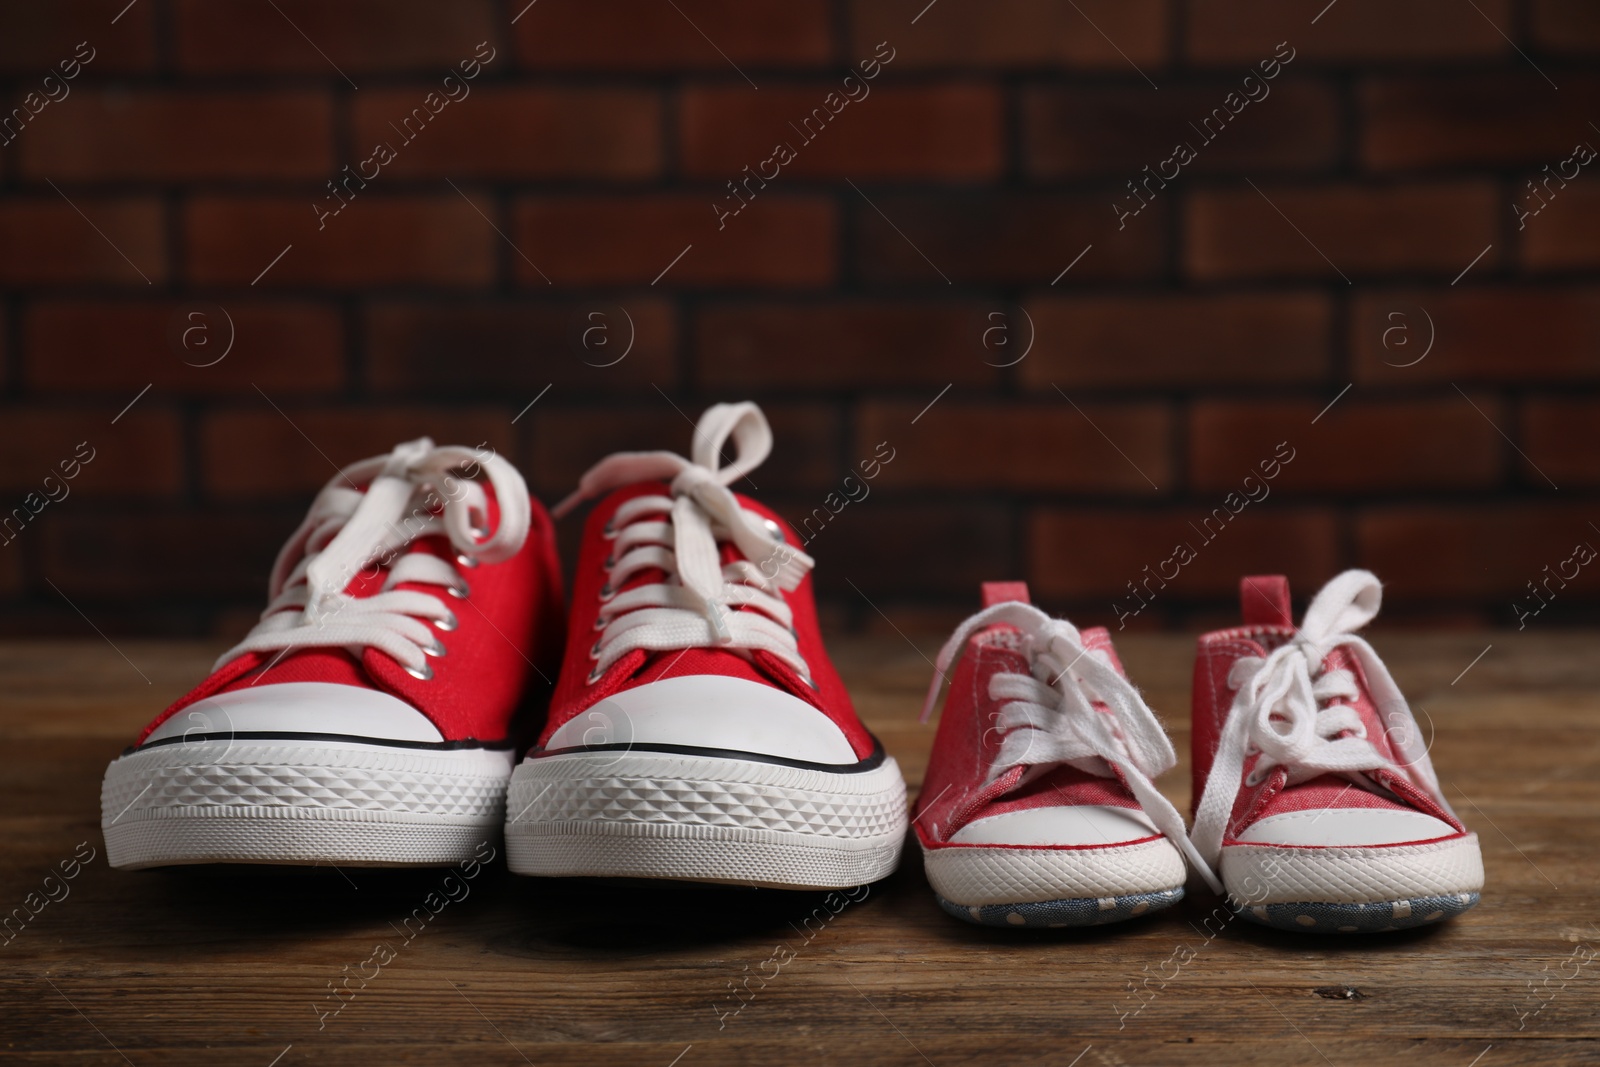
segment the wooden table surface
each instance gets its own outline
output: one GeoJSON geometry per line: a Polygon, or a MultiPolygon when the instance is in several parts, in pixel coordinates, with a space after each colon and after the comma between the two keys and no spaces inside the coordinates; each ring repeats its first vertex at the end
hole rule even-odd
{"type": "MultiPolygon", "coordinates": [[[[741,1064],[1302,1064],[1479,1067],[1600,1062],[1600,935],[1595,887],[1600,839],[1600,636],[1552,634],[1385,635],[1377,642],[1419,713],[1449,798],[1482,840],[1488,880],[1481,905],[1450,925],[1332,941],[1231,923],[1202,925],[1218,902],[1193,884],[1184,904],[1146,919],[1085,932],[994,931],[955,922],[936,907],[913,846],[899,872],[851,904],[815,893],[532,880],[509,875],[498,860],[407,942],[396,928],[443,880],[443,873],[368,870],[120,872],[107,868],[98,823],[102,769],[153,713],[203,675],[218,648],[196,643],[0,644],[0,908],[30,917],[0,949],[0,1061],[56,1064],[625,1064],[647,1067],[741,1064]],[[354,973],[353,995],[335,1002],[328,990],[354,973]],[[385,966],[370,963],[380,940],[395,950],[385,966]]],[[[914,721],[936,639],[837,640],[833,651],[863,714],[917,786],[933,732],[914,721]]],[[[1186,754],[1191,640],[1141,636],[1121,642],[1128,666],[1186,754]]],[[[1160,782],[1183,811],[1189,807],[1187,771],[1182,766],[1160,782]]]]}

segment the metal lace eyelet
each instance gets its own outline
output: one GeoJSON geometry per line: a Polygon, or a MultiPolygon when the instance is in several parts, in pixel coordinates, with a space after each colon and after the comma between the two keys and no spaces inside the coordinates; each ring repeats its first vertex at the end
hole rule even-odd
{"type": "Polygon", "coordinates": [[[777,543],[782,544],[787,541],[780,525],[773,520],[769,519],[763,519],[762,522],[765,527],[773,536],[777,543]]]}
{"type": "Polygon", "coordinates": [[[447,652],[447,647],[441,642],[436,637],[430,646],[423,646],[422,650],[426,656],[441,658],[445,656],[447,652]]]}
{"type": "Polygon", "coordinates": [[[452,596],[458,599],[466,599],[470,594],[470,587],[464,579],[458,579],[457,583],[451,585],[447,587],[447,592],[452,596]]]}
{"type": "Polygon", "coordinates": [[[456,558],[456,562],[458,566],[469,569],[475,568],[479,566],[479,560],[465,554],[458,554],[456,558]]]}
{"type": "Polygon", "coordinates": [[[597,640],[591,648],[589,655],[591,659],[598,659],[600,654],[601,643],[597,640]]]}
{"type": "Polygon", "coordinates": [[[1246,786],[1254,788],[1260,785],[1265,780],[1265,776],[1256,771],[1252,771],[1244,780],[1246,786]]]}
{"type": "Polygon", "coordinates": [[[603,565],[608,571],[615,566],[615,557],[613,553],[612,555],[608,555],[603,565]]]}
{"type": "Polygon", "coordinates": [[[591,686],[600,680],[604,673],[597,667],[592,670],[587,677],[587,684],[591,686]]]}
{"type": "Polygon", "coordinates": [[[423,681],[430,681],[434,676],[432,668],[430,664],[424,662],[420,669],[407,666],[403,668],[408,674],[417,679],[423,681]]]}
{"type": "Polygon", "coordinates": [[[441,632],[450,632],[455,630],[459,624],[459,620],[455,614],[447,612],[445,618],[432,620],[434,627],[441,632]]]}
{"type": "Polygon", "coordinates": [[[616,591],[608,581],[602,587],[598,596],[602,602],[608,601],[616,595],[616,591]]]}
{"type": "Polygon", "coordinates": [[[597,615],[593,625],[594,630],[599,631],[604,629],[610,622],[605,615],[597,615]]]}
{"type": "Polygon", "coordinates": [[[604,524],[602,531],[603,536],[609,539],[617,536],[617,530],[615,526],[614,516],[604,524]]]}

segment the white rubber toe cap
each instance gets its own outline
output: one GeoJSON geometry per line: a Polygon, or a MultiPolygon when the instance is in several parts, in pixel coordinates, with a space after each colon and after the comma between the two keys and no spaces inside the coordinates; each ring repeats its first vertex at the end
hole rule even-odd
{"type": "Polygon", "coordinates": [[[299,682],[254,686],[205,698],[172,716],[147,737],[143,745],[187,737],[249,733],[333,734],[393,741],[440,742],[445,739],[437,727],[420,711],[395,696],[375,690],[334,683],[299,682]]]}
{"type": "Polygon", "coordinates": [[[1306,810],[1269,816],[1254,823],[1235,839],[1243,843],[1297,846],[1375,846],[1427,841],[1455,835],[1459,832],[1443,821],[1421,812],[1395,809],[1339,808],[1306,810]]]}
{"type": "Polygon", "coordinates": [[[761,682],[719,675],[689,675],[652,682],[614,694],[560,727],[544,747],[549,750],[601,745],[671,745],[739,751],[822,764],[853,765],[860,761],[842,730],[817,708],[793,695],[761,682]]]}
{"type": "Polygon", "coordinates": [[[1091,805],[1061,805],[1001,813],[976,820],[957,831],[950,839],[954,844],[972,844],[1091,847],[1120,845],[1156,835],[1160,832],[1142,811],[1123,807],[1091,805]]]}

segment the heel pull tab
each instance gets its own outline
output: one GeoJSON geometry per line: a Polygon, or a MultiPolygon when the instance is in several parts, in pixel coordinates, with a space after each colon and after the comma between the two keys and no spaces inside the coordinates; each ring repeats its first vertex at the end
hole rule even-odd
{"type": "Polygon", "coordinates": [[[1294,627],[1288,581],[1284,575],[1243,577],[1240,583],[1241,618],[1246,626],[1267,626],[1294,627]]]}
{"type": "Polygon", "coordinates": [[[982,595],[982,607],[988,608],[1000,603],[1011,602],[1031,603],[1026,582],[1001,582],[984,582],[981,587],[982,595]]]}

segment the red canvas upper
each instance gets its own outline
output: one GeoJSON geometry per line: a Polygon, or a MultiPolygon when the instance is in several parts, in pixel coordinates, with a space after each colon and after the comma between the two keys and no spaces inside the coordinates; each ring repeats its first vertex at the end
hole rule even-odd
{"type": "MultiPolygon", "coordinates": [[[[531,735],[533,718],[523,697],[527,689],[553,677],[562,635],[561,582],[551,519],[539,502],[530,500],[530,530],[521,548],[502,562],[465,565],[445,535],[419,536],[385,565],[359,573],[343,590],[352,598],[370,597],[380,590],[392,567],[407,554],[427,553],[448,561],[469,592],[463,599],[452,598],[440,585],[405,581],[394,587],[439,596],[457,617],[456,629],[434,633],[446,654],[428,661],[434,677],[423,681],[404,670],[390,655],[377,649],[312,648],[280,653],[252,651],[235,656],[158,716],[139,736],[140,743],[165,721],[201,699],[250,687],[298,682],[320,682],[374,689],[400,698],[429,718],[447,741],[501,742],[531,735]]],[[[491,530],[500,515],[488,487],[491,530]]]]}
{"type": "MultiPolygon", "coordinates": [[[[815,688],[781,659],[759,649],[739,653],[711,646],[659,651],[636,649],[627,653],[591,684],[590,673],[595,661],[590,654],[600,630],[595,625],[605,606],[600,593],[606,584],[613,542],[607,531],[619,506],[639,496],[672,496],[669,484],[652,480],[620,488],[603,497],[588,516],[579,552],[565,654],[550,711],[538,744],[544,745],[556,730],[602,700],[618,692],[667,678],[706,674],[730,676],[774,686],[813,705],[838,726],[859,758],[866,758],[874,752],[875,742],[858,718],[846,689],[830,662],[822,642],[809,574],[794,589],[778,593],[793,612],[796,641],[815,688]]],[[[744,495],[734,494],[742,507],[778,525],[787,544],[800,543],[793,530],[774,512],[744,495]]],[[[665,580],[665,572],[658,569],[637,572],[616,593],[665,580]]],[[[746,558],[734,544],[722,540],[718,545],[723,564],[746,558]]]]}
{"type": "MultiPolygon", "coordinates": [[[[989,681],[997,673],[1029,673],[1030,665],[1019,647],[1019,630],[999,623],[973,634],[954,670],[913,819],[919,839],[925,847],[965,847],[950,844],[951,836],[978,819],[1009,812],[1065,805],[1095,805],[1139,808],[1137,801],[1120,778],[1103,778],[1067,765],[1056,766],[1024,783],[1027,767],[1013,766],[986,784],[985,779],[1005,739],[996,725],[1003,702],[990,697],[989,681]]],[[[1009,601],[1030,602],[1025,582],[984,583],[984,607],[1009,601]]],[[[1084,647],[1105,653],[1119,674],[1124,673],[1105,628],[1081,630],[1084,647]]]]}
{"type": "MultiPolygon", "coordinates": [[[[1193,794],[1196,805],[1204,792],[1219,740],[1235,697],[1227,679],[1234,663],[1243,656],[1265,657],[1297,634],[1291,619],[1287,579],[1281,576],[1245,577],[1241,582],[1241,611],[1246,625],[1203,635],[1198,643],[1193,689],[1193,794]]],[[[1371,772],[1374,781],[1394,794],[1393,798],[1375,793],[1337,774],[1324,774],[1294,785],[1286,785],[1287,772],[1279,766],[1256,787],[1244,783],[1260,755],[1247,757],[1224,838],[1226,844],[1252,824],[1268,816],[1303,810],[1335,808],[1372,808],[1422,812],[1442,820],[1460,832],[1466,831],[1457,818],[1407,779],[1383,770],[1371,772]]],[[[1353,675],[1360,694],[1348,703],[1357,712],[1365,726],[1367,739],[1384,758],[1398,765],[1404,762],[1373,700],[1360,660],[1346,648],[1336,647],[1323,659],[1323,670],[1349,670],[1353,675]]]]}

